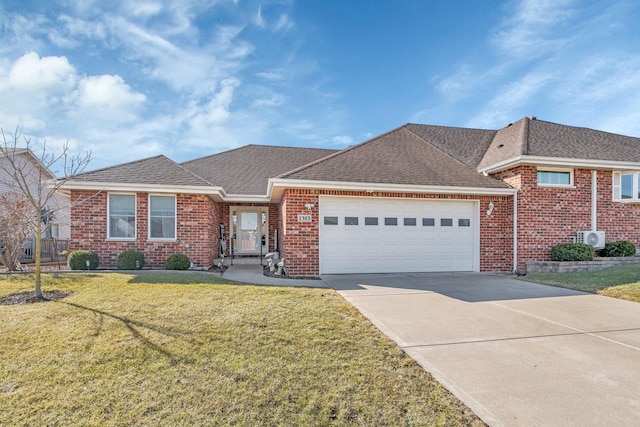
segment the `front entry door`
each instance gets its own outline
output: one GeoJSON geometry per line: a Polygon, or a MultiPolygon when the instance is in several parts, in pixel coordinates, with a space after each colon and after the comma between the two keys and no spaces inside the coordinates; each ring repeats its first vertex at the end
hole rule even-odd
{"type": "Polygon", "coordinates": [[[234,238],[234,253],[241,255],[257,255],[265,252],[261,245],[266,245],[267,228],[267,213],[265,209],[255,208],[246,208],[238,207],[232,209],[231,216],[231,225],[234,238]]]}

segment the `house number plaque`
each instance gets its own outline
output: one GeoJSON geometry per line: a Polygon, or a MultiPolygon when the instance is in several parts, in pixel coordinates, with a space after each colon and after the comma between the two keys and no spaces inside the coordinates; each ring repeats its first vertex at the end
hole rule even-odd
{"type": "Polygon", "coordinates": [[[312,215],[308,214],[298,214],[298,222],[312,222],[312,215]]]}

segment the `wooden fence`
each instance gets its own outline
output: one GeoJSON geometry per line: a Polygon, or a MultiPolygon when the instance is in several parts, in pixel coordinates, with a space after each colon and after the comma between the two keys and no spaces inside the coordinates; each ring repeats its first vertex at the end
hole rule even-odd
{"type": "MultiPolygon", "coordinates": [[[[69,239],[63,239],[41,238],[41,262],[50,262],[65,261],[69,252],[69,239]]],[[[23,247],[23,254],[20,260],[21,263],[30,263],[35,262],[34,252],[35,252],[35,239],[29,239],[23,247]]]]}

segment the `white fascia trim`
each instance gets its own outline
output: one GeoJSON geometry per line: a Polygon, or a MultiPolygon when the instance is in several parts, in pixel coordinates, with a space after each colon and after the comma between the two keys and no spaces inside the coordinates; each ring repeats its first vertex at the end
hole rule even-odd
{"type": "Polygon", "coordinates": [[[168,193],[177,194],[195,194],[218,195],[223,198],[227,196],[222,187],[212,187],[176,185],[152,184],[113,183],[95,182],[77,182],[69,181],[60,187],[61,190],[81,190],[104,191],[116,192],[120,191],[129,192],[168,193]]]}
{"type": "Polygon", "coordinates": [[[522,155],[495,164],[485,168],[477,170],[482,173],[494,173],[515,167],[519,165],[536,165],[560,167],[572,167],[590,169],[603,169],[626,170],[636,170],[640,169],[640,162],[609,161],[605,160],[582,159],[566,158],[560,158],[522,155]]]}
{"type": "Polygon", "coordinates": [[[251,195],[233,194],[225,195],[224,201],[232,203],[234,202],[239,203],[269,203],[272,201],[268,195],[251,195]]]}
{"type": "Polygon", "coordinates": [[[436,186],[393,184],[365,183],[357,182],[316,181],[310,180],[275,179],[269,180],[269,194],[272,193],[274,187],[289,188],[338,190],[351,191],[407,193],[440,194],[463,194],[486,195],[513,195],[518,189],[508,188],[492,188],[470,187],[436,186]]]}

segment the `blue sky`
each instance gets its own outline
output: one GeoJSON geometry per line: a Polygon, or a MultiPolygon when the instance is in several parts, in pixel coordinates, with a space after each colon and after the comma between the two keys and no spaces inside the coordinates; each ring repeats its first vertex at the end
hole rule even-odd
{"type": "Polygon", "coordinates": [[[640,137],[640,1],[542,0],[518,1],[337,0],[273,1],[175,0],[157,1],[3,0],[0,6],[0,128],[13,131],[18,125],[26,135],[56,151],[67,139],[75,152],[93,151],[92,169],[161,154],[179,162],[248,144],[256,144],[343,148],[410,122],[440,125],[498,129],[525,116],[640,137]]]}

